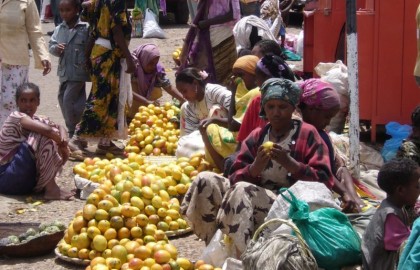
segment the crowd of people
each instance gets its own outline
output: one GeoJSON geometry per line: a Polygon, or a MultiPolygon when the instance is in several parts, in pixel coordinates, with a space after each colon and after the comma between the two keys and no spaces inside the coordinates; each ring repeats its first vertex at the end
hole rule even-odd
{"type": "MultiPolygon", "coordinates": [[[[20,1],[8,0],[1,3],[0,16],[0,104],[0,193],[16,195],[43,191],[45,199],[71,199],[74,193],[60,189],[54,180],[68,158],[83,159],[88,137],[99,138],[97,154],[122,154],[123,150],[112,140],[126,137],[127,119],[132,119],[139,106],[153,104],[158,105],[163,90],[181,103],[180,128],[182,136],[193,136],[203,143],[207,160],[224,173],[200,172],[182,202],[181,211],[188,219],[195,233],[208,244],[218,229],[231,238],[239,255],[243,253],[254,232],[263,222],[281,188],[288,188],[298,181],[314,181],[322,183],[341,198],[343,212],[360,213],[365,205],[355,186],[355,180],[338,154],[326,128],[340,109],[340,98],[333,84],[321,79],[299,80],[283,57],[284,27],[276,1],[200,0],[194,11],[191,26],[186,36],[181,56],[181,62],[174,84],[170,82],[161,63],[159,49],[155,44],[146,43],[130,51],[131,26],[125,1],[91,0],[61,0],[58,5],[59,20],[47,47],[41,31],[39,12],[35,0],[20,1]],[[57,73],[60,82],[58,100],[65,122],[65,128],[35,114],[40,102],[40,89],[28,81],[29,59],[27,44],[32,48],[36,68],[42,69],[45,76],[51,69],[49,53],[59,59],[57,73]],[[86,81],[92,81],[91,93],[86,97],[86,81]],[[271,141],[274,145],[269,150],[263,145],[271,141]]],[[[407,216],[406,210],[412,210],[419,196],[420,160],[420,106],[412,114],[413,133],[401,147],[396,159],[384,165],[378,176],[378,186],[388,194],[372,218],[362,241],[363,263],[367,269],[390,269],[397,261],[397,252],[404,241],[408,238],[415,215],[407,216]]]]}

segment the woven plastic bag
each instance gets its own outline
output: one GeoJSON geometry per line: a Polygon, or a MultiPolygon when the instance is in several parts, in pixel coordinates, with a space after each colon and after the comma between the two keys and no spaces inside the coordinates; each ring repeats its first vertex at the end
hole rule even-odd
{"type": "Polygon", "coordinates": [[[318,267],[315,259],[304,240],[299,230],[292,222],[281,219],[273,219],[261,225],[254,234],[253,239],[248,243],[247,248],[241,257],[244,270],[253,270],[257,269],[272,270],[317,270],[318,267]],[[278,225],[282,224],[290,226],[295,233],[296,236],[288,234],[275,234],[265,238],[263,237],[258,238],[260,232],[269,226],[272,226],[273,224],[278,225]]]}
{"type": "Polygon", "coordinates": [[[304,239],[308,245],[317,262],[319,267],[328,270],[332,270],[339,269],[345,266],[357,265],[361,263],[361,245],[359,236],[352,226],[346,215],[336,209],[330,208],[322,208],[309,213],[309,207],[307,203],[296,198],[293,193],[286,189],[282,189],[281,194],[285,200],[290,202],[289,216],[300,230],[304,239]],[[286,190],[289,194],[290,198],[285,195],[286,190]]]}

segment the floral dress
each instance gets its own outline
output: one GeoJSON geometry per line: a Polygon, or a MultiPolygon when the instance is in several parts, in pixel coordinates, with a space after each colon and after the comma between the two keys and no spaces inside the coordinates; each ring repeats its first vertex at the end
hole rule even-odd
{"type": "Polygon", "coordinates": [[[84,20],[91,24],[91,35],[97,40],[106,40],[110,42],[112,48],[108,48],[95,41],[90,57],[92,65],[92,86],[81,121],[76,128],[76,135],[80,135],[96,137],[114,137],[117,127],[118,107],[119,93],[120,73],[122,72],[121,67],[122,52],[117,46],[112,34],[112,29],[119,24],[122,28],[126,41],[130,40],[131,32],[131,26],[128,19],[125,1],[113,0],[96,0],[92,9],[83,14],[84,20]]]}

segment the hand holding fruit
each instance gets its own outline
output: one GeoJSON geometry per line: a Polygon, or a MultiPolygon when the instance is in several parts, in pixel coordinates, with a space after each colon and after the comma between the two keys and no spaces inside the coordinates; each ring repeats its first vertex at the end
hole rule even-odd
{"type": "Polygon", "coordinates": [[[252,176],[252,177],[256,177],[260,175],[261,173],[266,167],[270,159],[269,151],[268,153],[263,145],[258,148],[257,155],[253,163],[251,164],[250,169],[249,169],[252,176]]]}
{"type": "Polygon", "coordinates": [[[270,150],[270,157],[275,161],[280,164],[284,166],[287,162],[289,162],[291,158],[289,154],[290,152],[291,151],[282,147],[278,144],[273,144],[272,148],[270,150]]]}

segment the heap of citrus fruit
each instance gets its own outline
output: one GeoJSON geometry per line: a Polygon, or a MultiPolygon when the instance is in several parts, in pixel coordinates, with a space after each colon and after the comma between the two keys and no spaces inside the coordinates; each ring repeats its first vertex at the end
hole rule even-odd
{"type": "Polygon", "coordinates": [[[177,115],[181,112],[179,108],[167,102],[162,107],[151,104],[147,106],[140,106],[132,121],[129,125],[129,134],[130,138],[125,149],[126,153],[134,152],[143,155],[153,155],[157,156],[162,155],[174,155],[176,150],[180,132],[177,121],[178,121],[177,115]]]}
{"type": "Polygon", "coordinates": [[[88,158],[74,166],[73,171],[76,174],[95,183],[104,184],[109,188],[120,183],[123,180],[127,180],[133,183],[133,185],[141,188],[145,186],[151,187],[155,192],[161,189],[166,190],[172,196],[182,195],[186,193],[192,181],[199,172],[212,169],[209,163],[205,160],[203,155],[199,154],[193,155],[189,158],[179,158],[171,162],[165,163],[159,165],[153,164],[145,157],[135,153],[128,153],[126,159],[116,158],[112,159],[88,158]]]}

